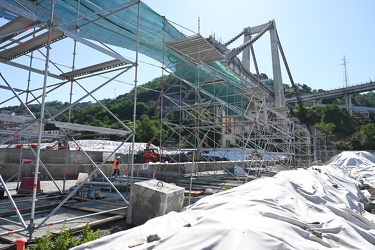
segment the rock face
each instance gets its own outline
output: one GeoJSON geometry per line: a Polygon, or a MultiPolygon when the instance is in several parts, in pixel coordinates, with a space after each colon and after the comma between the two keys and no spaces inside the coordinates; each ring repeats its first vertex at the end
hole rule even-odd
{"type": "Polygon", "coordinates": [[[130,197],[130,200],[126,223],[133,225],[140,225],[153,218],[164,215],[172,211],[180,212],[182,208],[184,193],[184,188],[157,180],[152,179],[148,181],[140,182],[133,184],[130,197]]]}

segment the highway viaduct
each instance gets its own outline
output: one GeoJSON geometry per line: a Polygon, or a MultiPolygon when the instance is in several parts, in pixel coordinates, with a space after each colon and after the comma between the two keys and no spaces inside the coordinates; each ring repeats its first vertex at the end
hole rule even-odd
{"type": "MultiPolygon", "coordinates": [[[[340,88],[309,94],[304,95],[300,95],[301,101],[303,102],[316,100],[317,101],[324,99],[332,98],[342,96],[348,95],[365,92],[375,90],[375,82],[373,81],[369,81],[369,82],[353,85],[346,87],[340,88]]],[[[288,98],[286,99],[286,103],[290,104],[297,103],[297,97],[291,97],[293,98],[288,98]]]]}

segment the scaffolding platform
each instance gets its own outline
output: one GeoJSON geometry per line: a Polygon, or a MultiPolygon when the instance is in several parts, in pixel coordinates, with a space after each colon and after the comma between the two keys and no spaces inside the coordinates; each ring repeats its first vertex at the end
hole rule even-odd
{"type": "Polygon", "coordinates": [[[170,42],[166,43],[166,46],[193,63],[202,62],[207,63],[217,61],[221,61],[226,58],[213,46],[204,38],[198,34],[183,39],[170,42]]]}
{"type": "Polygon", "coordinates": [[[66,37],[62,31],[58,30],[53,30],[49,36],[49,32],[46,32],[27,41],[23,42],[20,43],[20,44],[13,47],[0,52],[0,58],[9,61],[21,56],[25,55],[31,52],[39,49],[46,46],[48,42],[49,39],[51,43],[64,39],[66,37]]]}
{"type": "Polygon", "coordinates": [[[69,72],[60,75],[60,76],[67,79],[72,79],[76,77],[82,76],[99,72],[119,67],[127,64],[127,63],[117,59],[112,60],[87,67],[69,72]]]}
{"type": "Polygon", "coordinates": [[[23,32],[27,31],[30,26],[34,25],[39,23],[39,21],[30,19],[22,16],[18,16],[18,17],[4,25],[0,27],[0,43],[2,43],[18,35],[23,32]]]}
{"type": "Polygon", "coordinates": [[[54,124],[56,127],[66,129],[77,131],[88,131],[97,133],[102,134],[109,134],[120,135],[125,136],[131,134],[129,133],[133,133],[130,131],[120,130],[93,126],[77,124],[61,122],[49,121],[48,123],[54,124]]]}
{"type": "Polygon", "coordinates": [[[25,116],[21,116],[12,114],[4,113],[0,113],[0,121],[7,122],[18,123],[22,123],[22,124],[26,123],[30,123],[34,121],[35,119],[36,118],[25,116]]]}

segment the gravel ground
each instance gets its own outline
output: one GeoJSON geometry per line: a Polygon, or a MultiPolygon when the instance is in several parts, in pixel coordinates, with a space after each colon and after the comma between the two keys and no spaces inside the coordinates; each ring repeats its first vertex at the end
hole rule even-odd
{"type": "MultiPolygon", "coordinates": [[[[100,230],[102,237],[122,231],[127,230],[133,228],[126,223],[126,218],[123,218],[96,226],[92,226],[92,230],[100,230]]],[[[56,180],[55,183],[52,181],[40,181],[40,187],[44,193],[58,192],[59,190],[63,190],[64,186],[64,182],[61,180],[56,180]]],[[[20,185],[15,182],[11,182],[6,184],[7,188],[12,196],[17,194],[16,189],[20,185]]],[[[76,186],[77,182],[76,180],[66,180],[65,183],[65,190],[68,190],[76,186]]],[[[204,196],[200,196],[198,197],[191,197],[191,204],[192,204],[204,196]]],[[[64,211],[62,211],[62,215],[57,215],[64,219],[64,216],[76,216],[74,215],[64,214],[64,211]]],[[[61,228],[62,224],[58,224],[52,231],[55,231],[61,228]]],[[[43,232],[39,232],[34,235],[36,237],[40,237],[39,234],[43,234],[43,232]]],[[[69,222],[69,227],[77,225],[69,222]]],[[[28,223],[29,218],[26,215],[25,221],[28,223]]],[[[186,197],[185,200],[186,204],[188,201],[188,197],[186,197]]],[[[85,223],[84,221],[79,221],[80,224],[85,223]]],[[[85,201],[82,205],[87,204],[85,201]]],[[[106,199],[111,200],[107,196],[106,199]]],[[[100,202],[107,200],[104,199],[100,202]]],[[[5,196],[3,199],[7,199],[5,196]]]]}

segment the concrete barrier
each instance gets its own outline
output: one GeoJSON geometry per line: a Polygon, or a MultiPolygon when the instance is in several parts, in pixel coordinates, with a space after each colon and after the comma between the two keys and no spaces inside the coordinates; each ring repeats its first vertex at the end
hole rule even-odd
{"type": "MultiPolygon", "coordinates": [[[[51,180],[49,174],[55,179],[64,179],[64,172],[66,172],[66,178],[72,180],[77,179],[78,173],[91,173],[95,169],[93,165],[89,164],[70,164],[66,165],[62,164],[45,164],[46,169],[40,165],[39,170],[39,175],[42,180],[51,180]]],[[[33,164],[29,166],[25,164],[0,164],[0,173],[4,180],[14,177],[11,181],[16,181],[18,178],[18,173],[20,169],[20,180],[23,177],[33,177],[35,169],[33,164]]],[[[100,169],[109,177],[112,173],[112,164],[104,164],[100,169]]],[[[100,175],[98,171],[99,176],[100,175]]]]}
{"type": "MultiPolygon", "coordinates": [[[[66,162],[69,164],[89,164],[91,163],[90,159],[86,156],[84,152],[80,151],[66,150],[51,150],[47,152],[45,150],[41,150],[41,159],[44,164],[65,164],[66,162]]],[[[0,163],[19,163],[23,161],[21,160],[28,159],[35,159],[34,153],[29,149],[10,148],[0,149],[0,163]]],[[[85,153],[87,153],[94,162],[101,162],[103,157],[103,152],[97,151],[89,151],[85,153]]]]}
{"type": "MultiPolygon", "coordinates": [[[[41,160],[48,170],[46,170],[41,165],[39,169],[41,180],[49,180],[48,172],[52,175],[54,179],[63,179],[66,171],[66,178],[71,179],[76,179],[79,173],[91,173],[94,169],[93,164],[83,151],[63,150],[54,150],[47,152],[41,149],[41,160]]],[[[27,177],[34,176],[34,164],[29,165],[21,163],[31,162],[36,158],[30,149],[23,149],[14,148],[10,149],[0,149],[0,173],[5,181],[16,174],[22,169],[20,177],[27,177]]],[[[174,163],[133,164],[134,171],[143,170],[147,169],[150,173],[154,172],[173,172],[183,174],[188,174],[192,172],[219,170],[225,168],[229,169],[235,165],[243,167],[246,167],[246,162],[197,162],[194,164],[190,162],[174,163]]],[[[96,151],[88,151],[87,153],[93,161],[98,164],[102,162],[104,152],[96,151]]],[[[109,177],[112,173],[112,162],[108,162],[102,166],[101,170],[109,177]]],[[[120,162],[120,170],[121,174],[130,173],[130,165],[126,162],[120,162]]],[[[98,172],[98,178],[102,175],[98,172]]]]}

